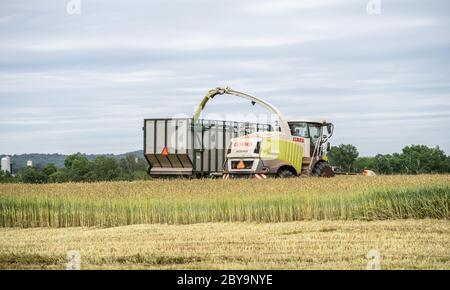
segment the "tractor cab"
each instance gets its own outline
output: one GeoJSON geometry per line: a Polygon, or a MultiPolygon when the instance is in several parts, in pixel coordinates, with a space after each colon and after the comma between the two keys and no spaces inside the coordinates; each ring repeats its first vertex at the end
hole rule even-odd
{"type": "Polygon", "coordinates": [[[330,138],[333,132],[333,126],[331,123],[327,123],[325,120],[321,121],[311,120],[293,120],[288,122],[292,136],[304,139],[305,148],[303,154],[306,157],[322,156],[324,153],[324,149],[322,145],[330,138]]]}

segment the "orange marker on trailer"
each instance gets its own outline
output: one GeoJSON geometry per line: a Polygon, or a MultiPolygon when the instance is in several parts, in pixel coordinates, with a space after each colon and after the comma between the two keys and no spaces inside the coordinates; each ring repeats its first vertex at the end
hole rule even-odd
{"type": "Polygon", "coordinates": [[[164,147],[161,153],[163,156],[168,156],[169,155],[169,151],[167,147],[164,147]]]}

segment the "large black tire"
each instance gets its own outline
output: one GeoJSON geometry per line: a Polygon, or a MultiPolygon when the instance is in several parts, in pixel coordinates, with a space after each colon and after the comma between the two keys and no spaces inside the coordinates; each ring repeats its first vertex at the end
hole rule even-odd
{"type": "Polygon", "coordinates": [[[292,171],[288,169],[281,169],[279,170],[278,171],[276,177],[279,178],[290,178],[294,177],[294,175],[292,171]]]}
{"type": "Polygon", "coordinates": [[[321,177],[332,177],[334,176],[334,172],[332,168],[328,162],[324,161],[320,161],[316,163],[311,173],[312,176],[321,177]]]}

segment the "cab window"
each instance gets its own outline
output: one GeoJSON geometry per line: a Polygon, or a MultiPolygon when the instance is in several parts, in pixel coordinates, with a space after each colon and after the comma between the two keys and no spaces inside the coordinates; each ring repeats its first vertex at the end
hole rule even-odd
{"type": "Polygon", "coordinates": [[[307,123],[301,122],[296,122],[294,123],[290,123],[291,134],[294,136],[309,138],[307,123]]]}
{"type": "Polygon", "coordinates": [[[322,126],[317,124],[311,124],[310,122],[309,127],[309,133],[311,137],[312,144],[314,144],[315,145],[321,134],[321,130],[322,126]]]}

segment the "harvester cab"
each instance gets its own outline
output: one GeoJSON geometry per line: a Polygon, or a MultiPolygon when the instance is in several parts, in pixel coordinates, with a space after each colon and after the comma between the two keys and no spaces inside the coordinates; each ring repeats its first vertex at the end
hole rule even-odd
{"type": "Polygon", "coordinates": [[[328,141],[332,136],[334,129],[334,125],[324,120],[293,120],[288,122],[293,140],[300,139],[303,143],[303,159],[302,163],[303,167],[302,169],[303,173],[316,176],[327,176],[325,177],[333,176],[333,172],[327,161],[327,154],[332,147],[328,141]]]}
{"type": "Polygon", "coordinates": [[[278,109],[264,100],[248,94],[227,88],[217,88],[209,91],[200,104],[194,115],[193,120],[197,119],[209,100],[218,95],[233,95],[247,99],[264,107],[277,117],[277,122],[272,131],[254,132],[231,139],[223,166],[223,178],[253,176],[260,179],[268,176],[287,177],[306,175],[329,177],[334,175],[333,171],[327,160],[327,153],[330,148],[329,140],[333,133],[333,124],[325,121],[303,120],[288,121],[278,109]]]}

